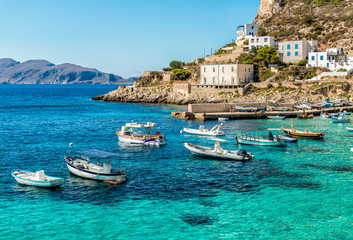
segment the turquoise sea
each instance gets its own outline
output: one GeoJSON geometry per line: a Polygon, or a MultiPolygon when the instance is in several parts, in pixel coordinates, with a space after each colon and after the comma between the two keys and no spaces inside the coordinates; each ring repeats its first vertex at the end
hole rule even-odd
{"type": "Polygon", "coordinates": [[[220,239],[353,239],[353,153],[349,153],[352,146],[353,134],[344,129],[352,124],[332,124],[330,120],[317,117],[311,120],[296,119],[278,120],[238,120],[225,122],[224,131],[229,134],[223,138],[228,141],[221,144],[224,149],[238,149],[234,138],[236,133],[242,131],[268,135],[268,128],[290,127],[293,123],[296,128],[313,130],[324,128],[327,132],[324,140],[301,140],[284,148],[241,146],[256,157],[248,162],[219,161],[192,156],[183,146],[184,141],[206,145],[215,144],[210,138],[186,136],[178,132],[184,127],[198,127],[202,124],[211,129],[217,122],[182,121],[170,117],[171,111],[184,110],[186,106],[114,103],[91,101],[91,97],[105,93],[118,87],[110,85],[0,85],[0,162],[0,209],[0,239],[220,239]],[[66,166],[61,170],[64,156],[76,150],[93,148],[119,153],[119,157],[112,162],[127,171],[128,183],[121,185],[113,185],[79,178],[68,174],[66,166]],[[152,121],[157,123],[161,132],[165,134],[169,144],[163,147],[133,147],[119,144],[115,131],[131,120],[138,122],[152,121]],[[65,177],[65,183],[58,189],[44,189],[19,185],[11,176],[11,170],[20,168],[35,171],[43,169],[50,175],[65,177]],[[69,147],[71,141],[74,147],[69,147]]]}

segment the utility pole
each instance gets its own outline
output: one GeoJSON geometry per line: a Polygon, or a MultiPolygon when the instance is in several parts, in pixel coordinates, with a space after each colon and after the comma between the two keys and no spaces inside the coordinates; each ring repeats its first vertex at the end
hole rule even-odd
{"type": "Polygon", "coordinates": [[[206,52],[204,48],[204,58],[206,57],[206,53],[205,52],[206,52]]]}
{"type": "Polygon", "coordinates": [[[211,47],[211,52],[210,56],[212,56],[212,49],[211,47]]]}

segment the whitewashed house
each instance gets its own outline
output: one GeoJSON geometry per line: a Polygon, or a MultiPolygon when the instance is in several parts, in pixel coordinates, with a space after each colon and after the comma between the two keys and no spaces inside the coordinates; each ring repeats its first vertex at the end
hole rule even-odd
{"type": "Polygon", "coordinates": [[[258,28],[258,24],[246,24],[237,27],[237,44],[242,44],[244,40],[248,39],[252,37],[256,36],[256,35],[258,28]]]}
{"type": "Polygon", "coordinates": [[[330,48],[323,52],[311,52],[309,53],[309,57],[307,67],[325,67],[331,70],[332,71],[334,71],[345,68],[351,68],[349,60],[342,48],[330,48]]]}
{"type": "Polygon", "coordinates": [[[301,60],[307,60],[308,58],[309,52],[314,52],[317,50],[318,42],[315,40],[308,41],[304,40],[301,40],[297,41],[286,41],[278,43],[278,53],[281,61],[288,63],[296,63],[300,61],[301,60]]]}
{"type": "Polygon", "coordinates": [[[200,72],[200,85],[219,86],[234,86],[244,85],[255,79],[254,78],[254,64],[213,64],[211,65],[201,65],[200,72]]]}
{"type": "Polygon", "coordinates": [[[278,44],[275,41],[274,37],[270,36],[266,36],[256,37],[257,36],[249,38],[249,49],[256,48],[258,48],[266,46],[275,46],[278,44]]]}

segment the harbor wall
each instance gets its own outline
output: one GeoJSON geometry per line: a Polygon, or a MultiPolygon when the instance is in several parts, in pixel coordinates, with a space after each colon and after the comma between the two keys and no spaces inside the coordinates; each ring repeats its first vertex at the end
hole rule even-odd
{"type": "Polygon", "coordinates": [[[183,95],[187,95],[191,93],[191,87],[190,83],[189,83],[185,81],[174,81],[173,84],[173,93],[176,94],[178,93],[183,95]]]}
{"type": "Polygon", "coordinates": [[[229,103],[218,103],[216,104],[189,104],[188,107],[188,112],[197,113],[206,113],[223,112],[229,112],[234,110],[234,105],[229,103]]]}

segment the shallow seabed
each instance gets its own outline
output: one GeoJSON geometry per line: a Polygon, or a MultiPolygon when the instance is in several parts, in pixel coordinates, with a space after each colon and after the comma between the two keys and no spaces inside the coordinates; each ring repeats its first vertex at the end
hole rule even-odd
{"type": "Polygon", "coordinates": [[[234,137],[237,132],[246,131],[258,134],[268,134],[267,128],[289,127],[294,124],[295,128],[315,130],[324,128],[327,133],[324,140],[310,140],[300,139],[298,143],[290,144],[285,148],[245,146],[241,147],[254,154],[255,158],[247,162],[219,161],[192,156],[183,146],[184,141],[206,145],[215,144],[210,138],[180,135],[179,131],[184,127],[198,128],[201,123],[210,129],[219,122],[213,121],[208,122],[184,121],[170,118],[170,112],[186,108],[181,106],[113,103],[90,101],[89,98],[117,88],[110,85],[68,85],[64,86],[42,85],[0,85],[0,132],[1,136],[0,153],[1,168],[0,205],[0,239],[201,239],[346,239],[353,238],[353,154],[349,152],[352,146],[353,134],[344,129],[352,124],[331,123],[329,119],[315,118],[311,120],[302,119],[272,120],[238,120],[225,122],[224,131],[229,134],[223,138],[228,141],[220,144],[226,149],[238,149],[234,137]],[[95,148],[119,153],[120,157],[113,161],[113,165],[126,169],[129,181],[121,186],[87,180],[70,175],[65,166],[61,172],[63,156],[76,150],[95,148]],[[115,133],[123,124],[132,121],[154,121],[160,127],[160,131],[166,135],[169,144],[162,147],[134,147],[118,143],[115,133]],[[62,187],[50,190],[18,185],[9,173],[16,168],[34,170],[44,169],[48,174],[65,177],[65,182],[62,187]],[[74,144],[73,148],[68,147],[70,142],[74,144]]]}

